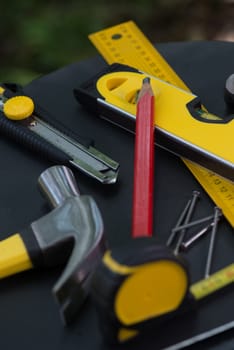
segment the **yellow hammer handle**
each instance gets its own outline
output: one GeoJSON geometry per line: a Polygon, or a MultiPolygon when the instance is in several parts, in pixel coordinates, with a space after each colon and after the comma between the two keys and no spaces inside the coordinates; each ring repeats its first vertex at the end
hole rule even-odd
{"type": "Polygon", "coordinates": [[[33,268],[33,265],[29,256],[27,250],[23,241],[19,233],[17,233],[0,242],[0,279],[17,273],[23,271],[33,268]]]}

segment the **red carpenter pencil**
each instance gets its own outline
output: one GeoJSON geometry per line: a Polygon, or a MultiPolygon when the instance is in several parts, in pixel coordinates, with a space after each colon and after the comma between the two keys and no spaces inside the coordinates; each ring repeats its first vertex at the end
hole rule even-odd
{"type": "Polygon", "coordinates": [[[154,173],[154,95],[151,87],[149,78],[145,78],[143,81],[142,87],[138,97],[136,117],[136,133],[135,138],[134,161],[133,199],[132,218],[132,238],[139,237],[152,236],[153,226],[153,195],[154,173]]]}

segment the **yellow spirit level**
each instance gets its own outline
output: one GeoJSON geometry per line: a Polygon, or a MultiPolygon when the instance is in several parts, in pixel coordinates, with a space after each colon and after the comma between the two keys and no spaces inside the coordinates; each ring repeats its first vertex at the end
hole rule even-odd
{"type": "MultiPolygon", "coordinates": [[[[119,63],[129,65],[137,69],[166,81],[186,91],[191,91],[181,78],[176,73],[166,60],[144,34],[134,21],[130,20],[96,32],[88,35],[91,42],[108,64],[119,63]]],[[[223,214],[234,228],[234,183],[206,169],[191,161],[182,158],[182,160],[217,206],[222,209],[223,214]]]]}
{"type": "MultiPolygon", "coordinates": [[[[195,95],[160,79],[152,76],[151,78],[152,88],[155,94],[156,136],[156,141],[159,146],[209,169],[222,176],[234,181],[234,158],[233,145],[234,123],[233,116],[224,119],[207,112],[202,105],[200,99],[195,95]]],[[[142,79],[148,75],[134,68],[120,64],[112,64],[106,69],[98,73],[94,78],[83,84],[79,88],[75,89],[75,95],[79,102],[96,114],[134,133],[135,127],[136,106],[135,99],[142,83],[142,79]]]]}

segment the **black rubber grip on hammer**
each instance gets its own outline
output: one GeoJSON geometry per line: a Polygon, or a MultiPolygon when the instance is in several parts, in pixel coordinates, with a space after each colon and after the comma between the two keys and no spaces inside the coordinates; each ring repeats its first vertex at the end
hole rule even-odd
{"type": "Polygon", "coordinates": [[[18,122],[12,121],[6,118],[2,112],[0,114],[0,132],[7,137],[12,139],[30,150],[39,154],[44,158],[60,164],[68,164],[70,159],[70,158],[67,154],[45,140],[36,134],[26,127],[22,125],[18,122]]]}
{"type": "Polygon", "coordinates": [[[43,266],[44,264],[43,254],[36,239],[33,231],[31,227],[31,226],[28,227],[22,230],[20,230],[20,235],[22,239],[27,250],[27,252],[29,256],[34,268],[38,268],[43,266]]]}

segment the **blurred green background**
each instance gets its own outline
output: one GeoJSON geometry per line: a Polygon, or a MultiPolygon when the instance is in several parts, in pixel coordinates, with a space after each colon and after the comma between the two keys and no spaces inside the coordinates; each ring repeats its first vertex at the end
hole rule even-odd
{"type": "Polygon", "coordinates": [[[153,43],[177,41],[200,40],[228,40],[227,33],[232,32],[234,20],[234,2],[230,0],[189,0],[185,1],[177,0],[95,0],[55,0],[8,0],[1,3],[1,53],[0,80],[4,82],[9,81],[24,84],[39,76],[46,74],[61,67],[93,55],[97,54],[96,50],[88,40],[88,34],[92,33],[128,20],[133,20],[153,43]]]}

